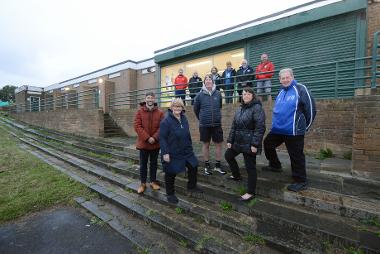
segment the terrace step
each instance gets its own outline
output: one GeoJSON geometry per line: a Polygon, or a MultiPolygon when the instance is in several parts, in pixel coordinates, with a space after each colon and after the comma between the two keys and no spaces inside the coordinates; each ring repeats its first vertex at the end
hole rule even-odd
{"type": "MultiPolygon", "coordinates": [[[[235,210],[247,215],[251,215],[259,221],[258,226],[258,233],[263,234],[268,239],[274,236],[278,239],[285,238],[282,242],[291,242],[295,246],[302,246],[300,239],[305,240],[305,235],[313,239],[308,239],[309,243],[315,251],[320,252],[322,239],[332,239],[341,246],[353,245],[358,246],[361,244],[366,246],[368,245],[372,247],[366,249],[369,254],[380,248],[376,244],[375,234],[368,228],[369,231],[361,231],[356,228],[362,226],[349,219],[345,219],[335,215],[315,213],[298,206],[293,206],[262,198],[254,205],[254,209],[240,204],[236,200],[236,194],[223,188],[218,188],[214,186],[201,185],[206,192],[202,197],[198,197],[199,200],[208,204],[212,203],[217,204],[224,200],[230,201],[235,210]],[[284,235],[276,235],[276,231],[278,234],[286,232],[286,237],[284,235]],[[279,224],[282,228],[282,232],[278,232],[279,224]],[[297,228],[297,234],[294,233],[294,228],[297,228]],[[289,239],[290,235],[294,238],[289,239]],[[295,217],[298,220],[294,221],[295,217]],[[312,227],[318,227],[317,229],[312,227]]],[[[128,165],[122,162],[118,162],[122,168],[118,168],[120,172],[123,172],[129,176],[139,177],[135,167],[128,169],[128,165]]],[[[178,193],[186,193],[184,188],[186,180],[180,176],[177,181],[177,189],[178,193]]],[[[76,163],[72,161],[76,158],[72,157],[71,159],[67,159],[67,162],[76,164],[76,166],[88,171],[95,166],[89,166],[85,167],[86,162],[76,163]]],[[[64,154],[55,155],[60,158],[65,158],[64,154]]],[[[195,203],[195,200],[187,200],[191,203],[195,203]]],[[[122,184],[125,189],[129,185],[122,184]]],[[[108,168],[115,170],[112,166],[108,168]]],[[[105,174],[101,177],[108,177],[105,174]]],[[[39,147],[43,150],[45,148],[39,147]]],[[[117,179],[120,177],[113,177],[117,179]]],[[[135,188],[130,187],[131,190],[135,188]]]]}
{"type": "MultiPolygon", "coordinates": [[[[318,189],[318,181],[314,187],[313,180],[310,189],[299,193],[295,193],[284,190],[288,180],[287,176],[283,176],[279,174],[268,172],[261,172],[258,181],[257,193],[262,196],[289,203],[297,204],[319,210],[330,212],[342,216],[359,219],[380,219],[379,215],[380,207],[379,203],[374,200],[370,199],[363,200],[356,197],[333,192],[328,190],[318,189]]],[[[122,173],[127,166],[129,165],[114,159],[113,160],[107,159],[99,160],[85,154],[78,153],[78,151],[72,151],[58,147],[57,149],[66,153],[74,155],[95,164],[109,168],[122,173]]],[[[228,181],[223,177],[215,175],[211,176],[206,176],[199,174],[199,181],[205,183],[215,186],[221,186],[232,192],[243,187],[235,182],[228,181]]],[[[77,147],[101,154],[104,149],[90,149],[86,146],[81,144],[75,144],[75,142],[71,144],[77,147]]],[[[51,144],[37,139],[28,135],[26,136],[51,147],[51,144]]],[[[116,157],[120,158],[122,152],[117,151],[116,157]]],[[[138,178],[138,173],[131,176],[138,178]]],[[[114,152],[109,154],[115,156],[114,152]]],[[[331,181],[328,185],[332,185],[331,181]]],[[[245,175],[242,179],[245,180],[245,175]]]]}
{"type": "MultiPolygon", "coordinates": [[[[171,206],[166,203],[156,201],[112,185],[103,180],[84,173],[79,173],[71,168],[72,166],[59,160],[57,154],[55,158],[45,153],[39,151],[31,151],[49,163],[62,170],[82,183],[101,196],[102,200],[93,199],[91,202],[80,199],[76,199],[80,203],[109,224],[114,228],[122,231],[132,242],[132,239],[139,248],[150,249],[149,253],[165,253],[163,250],[169,250],[167,253],[192,253],[183,247],[191,248],[194,251],[202,253],[269,253],[276,254],[283,253],[264,245],[253,244],[249,241],[245,241],[241,235],[234,233],[201,221],[200,216],[207,214],[205,208],[200,208],[200,214],[196,217],[179,208],[171,206]],[[139,225],[137,219],[141,222],[147,222],[155,231],[156,236],[160,232],[165,232],[167,236],[161,237],[160,242],[154,241],[146,241],[134,238],[148,237],[151,233],[152,229],[142,230],[135,227],[131,229],[130,216],[133,216],[132,225],[139,225]],[[113,211],[115,206],[118,208],[117,217],[113,211]],[[124,226],[120,225],[120,221],[127,222],[124,226]],[[125,229],[127,224],[129,228],[125,229]]],[[[247,216],[247,223],[252,223],[244,226],[254,233],[254,220],[247,216]]],[[[225,214],[224,218],[228,217],[230,221],[235,222],[244,221],[241,219],[237,220],[232,216],[235,214],[225,214]]],[[[129,185],[129,179],[119,175],[119,181],[129,185]]],[[[275,245],[288,253],[290,249],[275,245]]],[[[220,220],[220,223],[224,223],[221,219],[216,217],[214,221],[220,220]]],[[[159,195],[164,196],[160,191],[159,195]]],[[[238,223],[235,227],[239,227],[238,223]]]]}

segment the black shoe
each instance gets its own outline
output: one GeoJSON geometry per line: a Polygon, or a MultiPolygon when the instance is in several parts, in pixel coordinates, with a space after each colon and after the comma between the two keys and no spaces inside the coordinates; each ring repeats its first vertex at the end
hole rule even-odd
{"type": "Polygon", "coordinates": [[[178,199],[174,194],[173,195],[169,195],[167,196],[167,200],[168,202],[173,204],[177,204],[179,200],[178,199]]]}
{"type": "Polygon", "coordinates": [[[204,170],[204,175],[212,175],[212,173],[211,169],[206,167],[204,170]]]}
{"type": "Polygon", "coordinates": [[[195,188],[187,188],[188,191],[194,193],[203,193],[203,190],[196,186],[195,188]]]}
{"type": "Polygon", "coordinates": [[[307,182],[297,182],[299,183],[294,183],[287,186],[287,188],[289,191],[298,192],[304,190],[308,189],[307,188],[307,182]]]}
{"type": "Polygon", "coordinates": [[[252,196],[246,199],[242,198],[242,196],[238,199],[243,202],[247,202],[251,200],[255,199],[256,195],[255,197],[255,194],[249,194],[252,196]]]}
{"type": "Polygon", "coordinates": [[[283,172],[282,168],[280,167],[281,168],[277,168],[270,166],[264,166],[263,168],[262,166],[262,171],[266,171],[279,172],[283,172]]]}
{"type": "Polygon", "coordinates": [[[241,176],[237,177],[235,177],[232,175],[226,178],[229,180],[238,181],[242,180],[241,176]]]}

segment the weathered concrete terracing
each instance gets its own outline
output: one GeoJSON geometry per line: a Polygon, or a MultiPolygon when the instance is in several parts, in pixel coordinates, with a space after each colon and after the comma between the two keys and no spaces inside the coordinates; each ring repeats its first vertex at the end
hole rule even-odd
{"type": "MultiPolygon", "coordinates": [[[[112,142],[108,139],[92,139],[35,128],[9,120],[3,120],[1,124],[25,145],[29,151],[81,182],[100,195],[102,200],[86,201],[78,198],[78,202],[124,234],[128,238],[133,240],[133,235],[121,221],[127,216],[145,220],[158,232],[164,232],[179,251],[174,253],[180,253],[188,248],[198,252],[215,253],[251,253],[255,251],[261,253],[350,253],[347,251],[360,249],[365,253],[380,253],[380,247],[380,186],[379,182],[351,176],[345,173],[324,174],[323,171],[333,172],[334,164],[338,167],[346,167],[337,161],[332,160],[327,171],[325,163],[309,158],[308,169],[310,184],[309,190],[298,193],[288,192],[285,187],[290,180],[290,171],[286,169],[284,173],[263,172],[259,169],[265,164],[262,155],[259,160],[258,198],[248,204],[242,204],[237,199],[239,192],[243,192],[246,178],[243,174],[243,182],[229,182],[221,175],[204,176],[199,174],[199,184],[204,193],[186,193],[186,175],[179,175],[176,187],[180,200],[176,207],[167,202],[163,191],[154,192],[149,190],[141,197],[135,193],[139,176],[137,151],[131,147],[132,141],[120,142],[112,142]],[[113,209],[120,211],[117,217],[114,213],[113,209]],[[260,244],[263,239],[267,244],[260,244]],[[112,205],[114,209],[105,208],[112,205]]],[[[136,237],[136,244],[144,249],[148,247],[140,240],[149,236],[148,232],[140,232],[141,238],[136,237]]],[[[151,251],[159,254],[163,246],[157,244],[150,247],[151,251]]],[[[157,176],[163,184],[163,174],[160,170],[157,176]]]]}

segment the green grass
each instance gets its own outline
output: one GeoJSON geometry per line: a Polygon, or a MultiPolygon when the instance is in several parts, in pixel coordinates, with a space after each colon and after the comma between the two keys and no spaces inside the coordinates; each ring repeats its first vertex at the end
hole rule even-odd
{"type": "Polygon", "coordinates": [[[182,208],[178,207],[176,207],[175,210],[177,214],[182,214],[184,211],[182,208]]]}
{"type": "Polygon", "coordinates": [[[42,210],[57,205],[74,205],[73,197],[80,196],[87,198],[91,196],[90,191],[84,186],[76,182],[43,161],[18,147],[14,138],[9,135],[0,125],[0,182],[1,189],[0,194],[0,223],[15,219],[30,213],[42,210]]]}
{"type": "Polygon", "coordinates": [[[232,210],[232,204],[228,203],[230,202],[225,201],[221,201],[220,204],[220,206],[222,210],[227,212],[232,210]]]}
{"type": "Polygon", "coordinates": [[[255,245],[263,245],[265,244],[265,240],[259,235],[254,234],[250,233],[244,236],[243,237],[244,241],[249,242],[255,245]]]}
{"type": "Polygon", "coordinates": [[[327,149],[320,149],[320,151],[316,158],[316,159],[323,160],[327,158],[331,158],[335,156],[334,155],[331,149],[329,148],[325,148],[327,149]]]}

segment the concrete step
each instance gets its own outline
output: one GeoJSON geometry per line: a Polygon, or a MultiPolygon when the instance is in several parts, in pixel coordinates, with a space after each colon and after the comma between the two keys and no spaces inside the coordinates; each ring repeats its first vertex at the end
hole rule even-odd
{"type": "MultiPolygon", "coordinates": [[[[81,182],[100,195],[102,199],[108,201],[107,206],[115,205],[129,214],[123,216],[123,220],[130,224],[129,216],[132,215],[136,218],[147,222],[154,228],[165,233],[170,237],[178,241],[177,247],[183,245],[201,253],[269,253],[276,254],[283,253],[267,246],[263,245],[259,245],[249,239],[253,235],[247,235],[247,241],[243,237],[239,235],[200,221],[198,217],[194,217],[178,208],[148,199],[143,196],[132,193],[121,188],[115,188],[96,177],[71,172],[70,170],[71,175],[75,175],[75,179],[81,182]]],[[[174,240],[165,241],[165,238],[161,237],[161,243],[157,245],[161,249],[168,249],[173,250],[168,253],[191,253],[189,252],[176,252],[176,249],[170,248],[165,244],[174,240]]],[[[102,209],[96,213],[106,221],[114,224],[115,220],[107,213],[102,209]]],[[[83,200],[77,200],[93,211],[98,209],[94,205],[83,200]]],[[[122,176],[118,178],[126,184],[130,181],[126,178],[122,176]]],[[[282,249],[288,250],[288,248],[276,245],[282,249]]],[[[39,154],[40,159],[47,156],[39,154]]],[[[131,233],[131,229],[128,229],[127,236],[131,233]]],[[[62,163],[57,166],[65,168],[62,163]]],[[[166,253],[164,252],[148,252],[151,253],[166,253]]],[[[49,164],[54,159],[49,158],[49,164]]],[[[120,226],[110,225],[120,229],[120,226]]],[[[248,222],[252,222],[252,219],[248,218],[248,222]]],[[[101,205],[104,203],[99,201],[101,205]]],[[[252,225],[248,225],[252,229],[252,225]]],[[[38,154],[40,152],[33,152],[38,154]]],[[[287,251],[285,253],[291,253],[287,251]]]]}
{"type": "MultiPolygon", "coordinates": [[[[236,202],[236,194],[212,187],[203,185],[202,188],[206,189],[206,194],[201,197],[204,201],[218,203],[224,200],[230,201],[233,205],[235,210],[246,214],[255,216],[260,219],[262,232],[268,232],[268,225],[272,225],[271,235],[278,231],[279,222],[282,228],[281,233],[288,231],[286,241],[292,241],[300,245],[300,239],[304,240],[302,236],[309,235],[323,237],[314,240],[313,247],[317,249],[323,239],[334,239],[334,241],[345,246],[348,244],[373,244],[373,236],[368,232],[362,233],[355,230],[355,224],[350,225],[347,220],[339,220],[339,218],[332,216],[331,218],[320,216],[311,212],[307,213],[303,210],[298,210],[294,207],[289,206],[264,199],[254,205],[254,209],[251,209],[236,202]],[[324,232],[329,225],[332,232],[324,232]],[[288,221],[293,218],[297,218],[295,222],[288,221]],[[294,227],[297,227],[297,234],[294,234],[294,227]],[[321,229],[312,229],[316,225],[321,229]],[[344,236],[336,236],[336,234],[344,234],[344,236]],[[296,238],[289,240],[289,236],[296,238]],[[273,216],[273,212],[279,213],[273,216]],[[306,226],[308,222],[311,226],[306,226]],[[352,237],[347,239],[344,237],[352,237]]],[[[179,178],[177,181],[178,185],[178,193],[185,193],[184,188],[185,180],[179,178]]],[[[85,168],[84,170],[89,171],[92,167],[84,167],[85,163],[76,164],[71,160],[66,161],[74,164],[78,167],[85,168]]],[[[131,171],[130,173],[136,175],[136,172],[131,171]]],[[[62,154],[57,157],[64,158],[62,154]]],[[[366,249],[371,252],[370,248],[366,249]]]]}
{"type": "MultiPolygon", "coordinates": [[[[319,185],[314,186],[313,181],[310,189],[299,193],[290,192],[285,190],[286,185],[289,180],[286,176],[279,175],[275,173],[267,172],[260,172],[258,182],[257,193],[262,196],[289,203],[297,204],[319,210],[330,212],[342,216],[359,219],[364,219],[368,220],[380,217],[379,213],[380,207],[377,201],[371,200],[364,201],[359,198],[343,194],[333,192],[328,190],[318,189],[319,185]]],[[[231,191],[245,188],[241,185],[227,180],[223,177],[217,175],[207,176],[200,174],[199,181],[215,186],[222,186],[231,191]]],[[[116,170],[121,170],[126,166],[122,163],[117,162],[117,160],[109,161],[99,161],[89,156],[81,154],[77,152],[73,153],[69,148],[63,150],[59,148],[57,148],[66,153],[70,153],[90,162],[102,166],[116,170]]],[[[83,144],[77,144],[71,141],[70,144],[83,149],[100,154],[102,154],[105,149],[94,149],[83,144]]],[[[116,152],[118,160],[122,152],[116,152]]],[[[243,174],[243,180],[246,181],[245,176],[243,174]]],[[[52,145],[45,142],[44,145],[52,145]]],[[[43,142],[43,141],[35,139],[36,141],[43,142]]],[[[34,138],[30,136],[28,138],[34,138]]],[[[113,155],[113,153],[108,154],[113,155]]]]}

